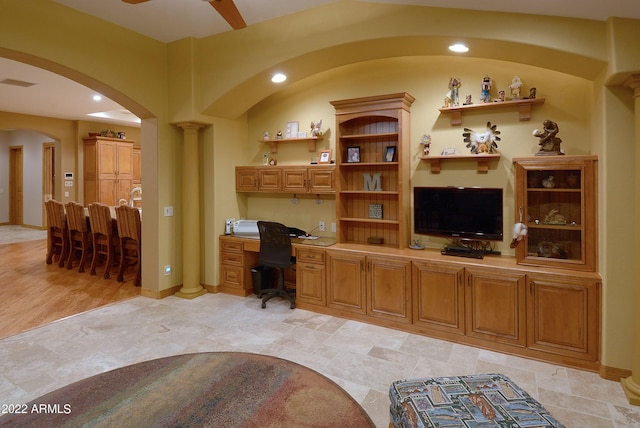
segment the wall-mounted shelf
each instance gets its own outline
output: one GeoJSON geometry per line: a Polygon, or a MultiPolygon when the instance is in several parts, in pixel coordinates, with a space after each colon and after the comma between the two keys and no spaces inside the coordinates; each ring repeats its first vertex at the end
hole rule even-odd
{"type": "Polygon", "coordinates": [[[451,155],[421,156],[420,159],[430,162],[431,171],[434,175],[440,173],[441,167],[441,162],[444,160],[450,161],[469,160],[473,160],[477,162],[477,169],[478,173],[487,173],[489,168],[489,161],[493,159],[499,159],[501,155],[496,153],[494,154],[478,154],[456,155],[451,155]]]}
{"type": "Polygon", "coordinates": [[[442,113],[449,114],[450,116],[451,125],[458,126],[462,124],[462,115],[463,111],[468,111],[481,109],[500,108],[505,108],[517,106],[519,110],[519,121],[526,121],[531,119],[531,112],[533,104],[543,104],[546,100],[543,98],[536,98],[534,99],[527,99],[498,102],[463,105],[452,107],[445,107],[438,109],[442,113]]]}
{"type": "Polygon", "coordinates": [[[306,142],[308,147],[308,152],[316,152],[316,142],[322,137],[308,137],[304,138],[286,138],[276,139],[278,138],[270,139],[261,139],[257,142],[268,144],[270,148],[270,153],[277,153],[278,144],[285,143],[293,143],[306,142]]]}

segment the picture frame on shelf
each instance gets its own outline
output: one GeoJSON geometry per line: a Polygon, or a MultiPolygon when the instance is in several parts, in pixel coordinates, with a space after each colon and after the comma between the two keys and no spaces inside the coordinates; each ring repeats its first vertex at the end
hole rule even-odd
{"type": "Polygon", "coordinates": [[[299,122],[297,121],[291,121],[286,123],[285,139],[286,138],[296,138],[298,137],[299,127],[299,122]]]}
{"type": "Polygon", "coordinates": [[[332,151],[331,149],[328,149],[324,150],[320,150],[319,153],[318,164],[330,164],[332,160],[332,151]]]}
{"type": "Polygon", "coordinates": [[[385,152],[385,156],[384,154],[383,162],[393,162],[395,159],[396,150],[396,146],[387,146],[385,152]]]}
{"type": "Polygon", "coordinates": [[[349,163],[357,163],[361,162],[360,151],[360,147],[358,146],[351,146],[347,148],[347,158],[346,162],[349,163]]]}

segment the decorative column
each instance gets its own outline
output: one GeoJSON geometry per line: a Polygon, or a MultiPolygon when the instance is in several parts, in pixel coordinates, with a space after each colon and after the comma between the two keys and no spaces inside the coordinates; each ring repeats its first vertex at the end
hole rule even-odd
{"type": "Polygon", "coordinates": [[[183,131],[182,197],[183,217],[183,286],[175,295],[182,298],[191,299],[207,293],[200,283],[200,199],[199,182],[200,178],[199,169],[198,130],[205,125],[190,122],[177,124],[183,131]]]}
{"type": "MultiPolygon", "coordinates": [[[[634,328],[632,339],[632,376],[621,380],[622,387],[630,403],[634,405],[640,405],[640,252],[636,251],[634,257],[634,310],[634,318],[633,322],[634,328]]],[[[635,141],[636,152],[635,159],[636,170],[635,181],[636,189],[640,189],[640,74],[634,74],[625,81],[625,86],[632,88],[634,91],[634,107],[635,141]]],[[[638,214],[637,211],[640,207],[640,199],[637,191],[635,197],[636,215],[636,219],[638,214]]],[[[635,243],[640,239],[640,228],[635,228],[635,243]]]]}

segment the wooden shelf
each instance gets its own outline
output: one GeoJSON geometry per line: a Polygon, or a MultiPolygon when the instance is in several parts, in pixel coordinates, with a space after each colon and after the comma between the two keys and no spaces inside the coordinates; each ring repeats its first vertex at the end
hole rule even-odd
{"type": "Polygon", "coordinates": [[[450,116],[451,125],[458,126],[462,124],[462,115],[463,111],[468,111],[481,109],[500,108],[505,108],[517,106],[519,110],[519,121],[527,121],[531,119],[531,112],[533,104],[543,104],[546,100],[543,98],[536,98],[534,99],[527,99],[517,100],[498,102],[463,105],[452,107],[445,107],[438,109],[442,113],[449,114],[450,116]]]}
{"type": "Polygon", "coordinates": [[[308,147],[309,152],[316,152],[316,143],[322,137],[307,137],[305,138],[285,138],[277,139],[279,138],[269,139],[261,139],[257,141],[261,143],[268,144],[270,148],[270,153],[277,153],[278,144],[285,143],[293,143],[306,142],[308,147]]]}
{"type": "Polygon", "coordinates": [[[382,133],[359,134],[349,134],[340,136],[341,139],[349,140],[349,139],[353,140],[358,139],[358,140],[363,139],[377,139],[386,137],[397,138],[399,134],[396,132],[380,132],[382,133]]]}
{"type": "Polygon", "coordinates": [[[352,222],[367,223],[386,224],[395,225],[399,224],[399,221],[395,220],[375,219],[370,218],[348,217],[342,217],[338,220],[345,222],[352,222]]]}
{"type": "Polygon", "coordinates": [[[500,159],[500,154],[470,154],[466,155],[451,155],[421,156],[420,159],[430,161],[431,171],[434,175],[440,173],[441,167],[441,162],[444,160],[450,161],[473,160],[477,162],[477,169],[478,173],[487,173],[489,168],[489,161],[493,159],[500,159]]]}

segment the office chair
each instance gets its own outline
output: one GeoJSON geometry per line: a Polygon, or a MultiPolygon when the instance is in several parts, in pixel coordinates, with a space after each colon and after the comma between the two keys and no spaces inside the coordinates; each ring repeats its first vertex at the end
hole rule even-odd
{"type": "Polygon", "coordinates": [[[295,309],[295,302],[294,298],[285,287],[284,280],[284,269],[290,268],[296,263],[296,259],[291,255],[292,251],[291,239],[289,233],[289,228],[279,223],[272,222],[258,221],[258,226],[260,238],[260,244],[259,263],[265,266],[277,269],[278,273],[278,283],[277,288],[266,289],[261,291],[262,301],[262,309],[266,308],[266,302],[274,297],[283,297],[289,300],[291,309],[295,309]]]}

